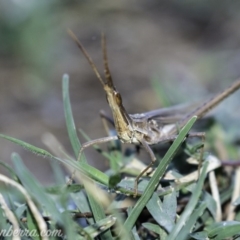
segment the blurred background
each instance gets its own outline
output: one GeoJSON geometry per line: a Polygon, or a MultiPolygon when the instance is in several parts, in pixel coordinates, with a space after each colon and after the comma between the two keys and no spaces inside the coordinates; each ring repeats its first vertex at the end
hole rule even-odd
{"type": "MultiPolygon", "coordinates": [[[[108,55],[110,68],[116,87],[122,95],[125,107],[129,113],[141,112],[163,107],[166,103],[162,102],[154,90],[156,84],[160,84],[162,91],[167,97],[168,104],[173,104],[203,100],[225,88],[240,76],[240,1],[209,1],[205,0],[194,2],[186,0],[158,1],[151,0],[147,1],[112,1],[108,0],[98,1],[72,1],[43,0],[39,1],[15,0],[1,0],[0,8],[0,132],[22,140],[41,148],[46,148],[40,139],[45,132],[52,132],[71,154],[73,153],[69,142],[65,124],[62,100],[61,80],[64,73],[68,73],[70,77],[70,93],[76,126],[82,129],[93,139],[106,136],[99,115],[101,108],[110,113],[102,87],[80,51],[67,33],[68,27],[75,33],[87,50],[102,74],[103,69],[100,38],[103,31],[106,35],[108,55]]],[[[52,171],[49,165],[49,160],[36,156],[9,142],[0,138],[0,161],[11,163],[11,152],[18,152],[34,175],[45,184],[52,182],[52,171]]],[[[239,136],[239,105],[240,93],[238,92],[218,107],[215,112],[222,123],[235,138],[239,136]]],[[[106,168],[106,161],[91,149],[87,149],[86,153],[90,164],[97,165],[101,169],[106,168]]]]}

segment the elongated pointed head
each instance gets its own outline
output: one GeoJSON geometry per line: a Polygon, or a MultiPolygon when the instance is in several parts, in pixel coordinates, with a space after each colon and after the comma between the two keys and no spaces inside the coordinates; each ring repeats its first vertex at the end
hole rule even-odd
{"type": "Polygon", "coordinates": [[[103,56],[104,66],[105,82],[102,78],[93,61],[85,49],[75,35],[71,30],[68,30],[68,31],[70,35],[76,43],[88,61],[95,74],[103,86],[104,91],[105,91],[108,103],[112,111],[113,116],[116,129],[120,138],[123,132],[126,136],[126,132],[129,132],[129,125],[131,125],[131,119],[124,108],[122,103],[122,99],[120,94],[116,89],[113,83],[111,75],[108,64],[106,45],[106,39],[104,34],[102,34],[102,46],[103,56]]]}

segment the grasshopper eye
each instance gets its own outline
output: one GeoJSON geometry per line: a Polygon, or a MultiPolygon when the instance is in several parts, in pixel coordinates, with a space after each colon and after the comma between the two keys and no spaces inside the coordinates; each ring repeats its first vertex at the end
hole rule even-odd
{"type": "Polygon", "coordinates": [[[122,103],[122,99],[120,93],[116,92],[115,96],[116,98],[117,104],[121,104],[122,103]]]}

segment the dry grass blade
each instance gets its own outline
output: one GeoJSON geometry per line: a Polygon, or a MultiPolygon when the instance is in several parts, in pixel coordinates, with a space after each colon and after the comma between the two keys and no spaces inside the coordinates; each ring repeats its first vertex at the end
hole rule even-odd
{"type": "MultiPolygon", "coordinates": [[[[11,223],[13,228],[13,232],[16,233],[20,233],[20,228],[18,222],[18,221],[15,216],[14,214],[9,208],[2,194],[0,192],[0,201],[1,207],[5,213],[7,218],[11,223]]],[[[13,234],[12,239],[14,240],[18,240],[22,239],[17,235],[19,234],[13,234]]]]}
{"type": "Polygon", "coordinates": [[[46,234],[43,234],[48,232],[47,231],[47,225],[37,208],[35,204],[33,202],[30,196],[26,190],[18,183],[7,177],[1,174],[0,175],[0,181],[4,182],[5,184],[10,185],[16,188],[23,194],[26,199],[28,205],[38,225],[40,232],[43,233],[42,240],[48,240],[48,238],[46,234]]]}

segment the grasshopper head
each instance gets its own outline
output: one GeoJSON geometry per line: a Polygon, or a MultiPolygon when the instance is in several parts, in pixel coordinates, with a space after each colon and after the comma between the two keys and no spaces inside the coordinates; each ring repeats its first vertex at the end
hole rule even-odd
{"type": "Polygon", "coordinates": [[[110,72],[108,64],[107,56],[106,43],[106,39],[104,34],[102,34],[102,46],[104,65],[104,69],[105,77],[106,81],[103,80],[100,74],[91,58],[85,49],[75,35],[71,30],[68,30],[68,31],[70,35],[76,43],[86,58],[94,72],[97,77],[101,83],[103,87],[107,97],[107,100],[112,111],[113,116],[116,129],[118,133],[119,138],[124,140],[122,141],[126,140],[128,135],[130,135],[129,130],[129,125],[131,125],[131,119],[129,115],[127,113],[122,104],[122,99],[120,93],[115,89],[110,72]],[[124,135],[126,137],[120,137],[124,135]]]}

